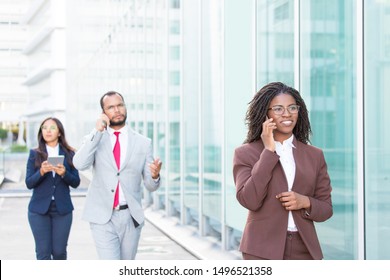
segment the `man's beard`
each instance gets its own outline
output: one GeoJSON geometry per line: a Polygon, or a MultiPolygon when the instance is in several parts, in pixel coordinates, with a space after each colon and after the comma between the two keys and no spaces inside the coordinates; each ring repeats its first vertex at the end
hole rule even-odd
{"type": "Polygon", "coordinates": [[[121,126],[125,124],[126,123],[127,115],[126,113],[124,116],[124,119],[120,121],[116,121],[110,120],[110,126],[121,126]]]}

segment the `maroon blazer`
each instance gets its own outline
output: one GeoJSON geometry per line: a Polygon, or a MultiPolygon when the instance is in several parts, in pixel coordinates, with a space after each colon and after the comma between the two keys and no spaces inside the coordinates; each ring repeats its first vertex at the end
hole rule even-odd
{"type": "MultiPolygon", "coordinates": [[[[287,231],[288,213],[276,197],[279,193],[288,191],[288,183],[278,155],[264,148],[263,142],[261,140],[242,145],[235,150],[233,165],[233,174],[236,187],[236,196],[241,205],[249,210],[246,224],[240,246],[240,251],[263,258],[275,260],[283,259],[287,231]]],[[[298,193],[309,197],[312,206],[308,213],[304,209],[292,211],[294,221],[303,240],[310,253],[314,259],[322,259],[323,255],[313,222],[323,222],[330,218],[333,213],[331,197],[331,185],[323,152],[317,148],[298,141],[294,138],[293,143],[295,147],[293,151],[296,167],[296,172],[292,190],[298,193]]]]}

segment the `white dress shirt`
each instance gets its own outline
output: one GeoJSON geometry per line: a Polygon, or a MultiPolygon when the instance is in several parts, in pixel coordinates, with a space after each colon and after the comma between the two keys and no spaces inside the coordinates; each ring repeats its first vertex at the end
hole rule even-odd
{"type": "MultiPolygon", "coordinates": [[[[292,149],[296,147],[293,144],[294,134],[282,143],[275,141],[276,147],[276,152],[280,157],[280,161],[287,179],[288,185],[288,191],[292,191],[291,190],[295,177],[296,167],[292,149]]],[[[287,231],[296,231],[298,230],[293,219],[291,211],[289,211],[288,218],[288,226],[287,231]]]]}
{"type": "MultiPolygon", "coordinates": [[[[59,154],[59,146],[58,144],[54,147],[52,147],[48,145],[46,145],[46,149],[48,154],[48,157],[52,156],[55,157],[53,156],[58,156],[59,154]]],[[[55,176],[55,171],[52,171],[52,174],[54,178],[55,176]]]]}
{"type": "MultiPolygon", "coordinates": [[[[48,158],[50,156],[58,156],[59,154],[59,147],[58,143],[55,147],[52,147],[46,144],[46,149],[48,154],[48,158]]],[[[54,172],[56,171],[52,171],[52,175],[54,179],[56,173],[54,172]]],[[[56,199],[54,197],[54,196],[52,196],[52,200],[56,199]]]]}
{"type": "MultiPolygon", "coordinates": [[[[127,125],[126,125],[119,130],[116,130],[120,132],[119,136],[120,148],[120,165],[121,167],[124,162],[128,147],[128,132],[127,125]]],[[[114,133],[116,131],[109,127],[108,126],[107,131],[110,134],[110,138],[112,146],[112,150],[113,150],[116,142],[116,137],[114,133]]],[[[119,183],[119,205],[123,205],[127,204],[125,197],[122,190],[120,182],[119,183]]]]}

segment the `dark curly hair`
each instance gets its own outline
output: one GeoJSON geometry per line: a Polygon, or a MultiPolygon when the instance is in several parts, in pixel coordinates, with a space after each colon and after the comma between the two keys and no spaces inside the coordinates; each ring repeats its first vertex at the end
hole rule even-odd
{"type": "Polygon", "coordinates": [[[245,120],[248,127],[247,137],[244,143],[250,143],[261,139],[262,129],[262,125],[266,120],[268,109],[271,102],[274,97],[281,94],[289,94],[296,100],[296,104],[300,106],[297,123],[293,130],[293,133],[296,139],[306,144],[310,142],[309,137],[311,134],[311,128],[308,116],[308,111],[304,102],[299,92],[295,89],[280,82],[271,82],[260,89],[249,103],[249,107],[247,111],[245,120]]]}

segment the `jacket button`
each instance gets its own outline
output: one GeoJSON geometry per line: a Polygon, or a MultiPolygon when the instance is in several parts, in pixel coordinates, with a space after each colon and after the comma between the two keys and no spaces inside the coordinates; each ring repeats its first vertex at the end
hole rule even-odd
{"type": "Polygon", "coordinates": [[[117,176],[120,176],[120,173],[118,171],[117,176]]]}
{"type": "Polygon", "coordinates": [[[114,189],[112,189],[111,192],[114,192],[114,189]]]}

